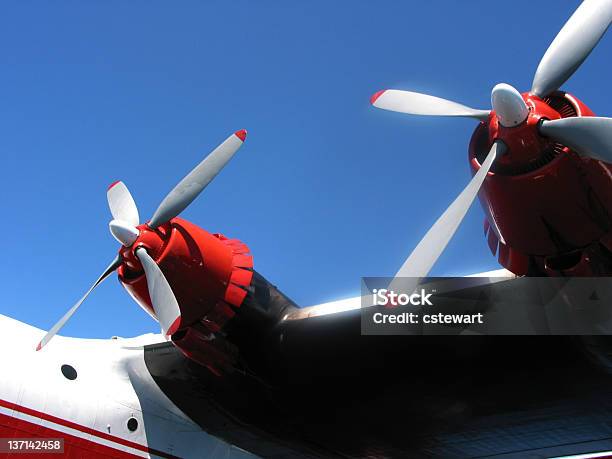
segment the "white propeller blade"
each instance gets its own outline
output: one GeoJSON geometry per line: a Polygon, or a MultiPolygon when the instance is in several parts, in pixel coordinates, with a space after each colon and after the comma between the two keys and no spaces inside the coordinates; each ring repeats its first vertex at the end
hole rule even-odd
{"type": "Polygon", "coordinates": [[[540,62],[534,77],[531,92],[538,96],[543,97],[558,89],[577,69],[588,56],[606,31],[612,19],[612,0],[585,0],[568,20],[551,44],[540,62]]]}
{"type": "Polygon", "coordinates": [[[242,145],[246,137],[246,131],[242,130],[233,134],[212,152],[197,166],[185,177],[181,180],[171,192],[166,196],[157,209],[149,224],[150,227],[155,228],[175,217],[187,207],[215,177],[231,159],[233,156],[242,145]]]}
{"type": "Polygon", "coordinates": [[[118,255],[98,279],[73,307],[69,309],[65,315],[51,328],[38,344],[36,348],[37,351],[41,350],[59,331],[72,316],[92,291],[114,271],[121,265],[121,261],[118,255]]]}
{"type": "Polygon", "coordinates": [[[612,163],[612,118],[598,117],[571,117],[555,120],[551,120],[543,121],[540,126],[540,133],[557,141],[569,147],[581,155],[612,163]]]}
{"type": "Polygon", "coordinates": [[[111,213],[114,219],[123,221],[135,226],[139,225],[140,221],[138,211],[135,202],[125,184],[121,181],[117,181],[110,185],[107,192],[107,199],[111,213]]]}
{"type": "Polygon", "coordinates": [[[375,107],[387,110],[404,113],[417,115],[436,116],[468,117],[475,118],[479,120],[486,120],[489,114],[489,110],[479,110],[468,107],[461,104],[437,97],[419,93],[407,91],[390,89],[378,92],[371,97],[371,102],[375,107]]]}
{"type": "Polygon", "coordinates": [[[451,239],[477,195],[488,172],[497,156],[501,156],[506,151],[506,145],[496,140],[481,167],[466,187],[434,224],[419,243],[397,273],[396,278],[408,277],[417,278],[425,277],[429,272],[451,239]]]}
{"type": "Polygon", "coordinates": [[[141,247],[136,250],[136,254],[140,261],[144,269],[149,293],[155,314],[160,324],[163,334],[168,337],[177,331],[180,324],[181,314],[177,301],[171,288],[163,273],[157,264],[150,256],[144,248],[141,247]]]}

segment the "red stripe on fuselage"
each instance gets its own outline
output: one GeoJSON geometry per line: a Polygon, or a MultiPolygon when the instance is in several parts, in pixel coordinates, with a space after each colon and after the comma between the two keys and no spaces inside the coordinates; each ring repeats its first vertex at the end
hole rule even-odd
{"type": "MultiPolygon", "coordinates": [[[[127,452],[103,445],[43,426],[31,423],[27,421],[13,418],[0,412],[0,438],[62,438],[64,441],[64,450],[60,457],[69,458],[116,458],[121,459],[126,458],[130,459],[142,457],[127,452]]],[[[32,453],[24,453],[20,452],[16,457],[23,458],[32,458],[36,457],[40,458],[42,454],[32,453]]],[[[12,458],[14,455],[7,453],[1,453],[0,458],[12,458]]],[[[42,456],[47,456],[51,459],[59,455],[50,453],[42,456]]]]}
{"type": "MultiPolygon", "coordinates": [[[[64,426],[103,439],[148,453],[154,454],[161,457],[171,459],[178,459],[178,457],[164,452],[149,448],[149,447],[103,432],[45,413],[20,405],[0,399],[0,406],[64,426]]],[[[35,436],[41,437],[50,436],[48,433],[37,433],[46,430],[56,432],[52,429],[31,423],[22,419],[12,418],[6,415],[0,413],[2,417],[3,421],[2,425],[9,429],[12,425],[14,429],[25,430],[19,427],[23,424],[32,426],[28,432],[35,436]]],[[[61,438],[74,437],[76,443],[82,442],[89,444],[95,444],[103,448],[115,451],[113,448],[108,447],[61,432],[57,432],[61,438]]],[[[140,457],[121,451],[118,452],[128,455],[124,457],[140,457]]]]}

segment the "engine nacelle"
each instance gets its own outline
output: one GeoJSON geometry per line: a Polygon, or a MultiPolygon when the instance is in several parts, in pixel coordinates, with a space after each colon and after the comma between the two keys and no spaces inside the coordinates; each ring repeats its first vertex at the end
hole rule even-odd
{"type": "Polygon", "coordinates": [[[277,344],[273,331],[281,318],[294,309],[296,305],[253,269],[253,260],[246,245],[238,240],[227,238],[220,234],[212,234],[185,220],[175,218],[154,230],[146,225],[138,226],[139,234],[137,241],[130,247],[121,247],[120,252],[123,262],[118,271],[120,281],[135,301],[153,317],[155,316],[142,266],[135,253],[139,247],[144,247],[163,272],[177,300],[181,313],[181,321],[177,331],[172,334],[171,341],[185,356],[219,375],[238,367],[245,368],[257,367],[264,373],[269,363],[261,359],[270,353],[266,351],[277,344]]]}
{"type": "Polygon", "coordinates": [[[543,100],[527,92],[522,95],[530,110],[527,120],[517,127],[507,128],[499,125],[493,111],[487,123],[480,123],[472,136],[469,148],[469,160],[473,174],[477,171],[495,139],[502,139],[508,147],[507,153],[496,160],[481,189],[480,200],[486,215],[485,231],[492,253],[498,255],[500,264],[518,275],[530,273],[553,275],[603,275],[612,273],[607,250],[612,247],[608,242],[612,237],[612,166],[603,162],[579,156],[567,147],[542,136],[538,133],[538,123],[543,119],[555,119],[576,116],[595,116],[591,110],[572,95],[557,91],[543,100]]]}
{"type": "Polygon", "coordinates": [[[253,275],[253,260],[246,245],[236,239],[229,239],[220,234],[212,234],[189,222],[179,218],[174,219],[154,230],[145,225],[138,226],[140,233],[137,241],[130,247],[122,247],[120,251],[123,261],[118,270],[119,280],[135,301],[152,316],[155,317],[148,290],[147,283],[142,266],[134,252],[140,247],[145,247],[150,255],[160,267],[172,289],[181,310],[181,320],[178,330],[183,331],[189,327],[196,325],[210,333],[217,332],[233,317],[245,298],[253,275]]]}

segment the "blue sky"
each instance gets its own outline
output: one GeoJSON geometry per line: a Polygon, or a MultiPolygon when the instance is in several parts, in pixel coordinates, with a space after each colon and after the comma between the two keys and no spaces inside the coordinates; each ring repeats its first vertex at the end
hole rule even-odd
{"type": "MultiPolygon", "coordinates": [[[[46,329],[70,307],[111,260],[118,247],[106,228],[110,218],[105,195],[107,184],[122,178],[134,194],[142,216],[149,216],[173,185],[227,135],[244,127],[250,132],[243,150],[183,216],[209,230],[244,240],[253,250],[256,269],[302,306],[358,294],[360,276],[392,275],[432,223],[468,182],[467,144],[475,123],[465,119],[419,118],[375,110],[369,104],[370,95],[383,87],[425,91],[479,108],[489,108],[490,89],[502,80],[526,91],[541,55],[579,2],[525,1],[504,5],[481,1],[463,2],[239,1],[196,2],[102,1],[76,2],[5,2],[0,17],[0,148],[3,188],[0,200],[4,218],[1,271],[3,290],[0,312],[46,329]]],[[[113,276],[91,296],[62,334],[98,337],[127,336],[157,330],[155,324],[131,300],[113,276]]],[[[475,205],[433,271],[437,275],[465,274],[498,267],[482,235],[483,211],[475,205]]],[[[566,86],[601,116],[612,113],[610,88],[612,40],[608,35],[566,86]]]]}

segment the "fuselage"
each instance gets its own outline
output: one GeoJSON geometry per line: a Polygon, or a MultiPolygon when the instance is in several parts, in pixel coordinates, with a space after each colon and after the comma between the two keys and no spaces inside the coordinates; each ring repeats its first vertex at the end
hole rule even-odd
{"type": "Polygon", "coordinates": [[[205,432],[169,400],[154,382],[145,365],[143,345],[164,341],[160,335],[144,335],[136,338],[100,340],[57,337],[52,345],[39,352],[34,351],[33,345],[43,335],[42,331],[4,316],[0,315],[0,345],[4,350],[2,354],[3,369],[0,373],[0,438],[64,438],[64,457],[175,457],[246,458],[252,455],[205,432]]]}

